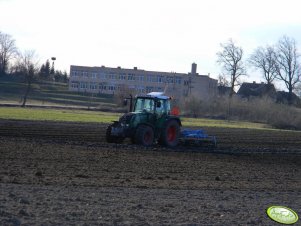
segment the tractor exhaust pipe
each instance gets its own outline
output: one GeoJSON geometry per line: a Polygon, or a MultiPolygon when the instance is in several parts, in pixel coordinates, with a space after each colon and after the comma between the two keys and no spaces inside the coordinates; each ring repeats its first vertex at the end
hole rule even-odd
{"type": "Polygon", "coordinates": [[[133,108],[133,98],[132,94],[128,95],[131,96],[129,98],[125,98],[123,102],[124,106],[127,106],[128,102],[129,99],[130,101],[129,112],[131,112],[133,108]]]}

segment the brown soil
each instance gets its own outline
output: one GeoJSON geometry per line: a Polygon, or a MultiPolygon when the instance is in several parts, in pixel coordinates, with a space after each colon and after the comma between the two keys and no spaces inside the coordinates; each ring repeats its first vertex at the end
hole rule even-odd
{"type": "Polygon", "coordinates": [[[146,148],[130,144],[128,140],[123,144],[107,144],[104,140],[106,124],[61,123],[14,121],[1,120],[0,125],[0,225],[180,225],[277,225],[266,216],[265,210],[272,205],[283,205],[291,208],[301,215],[301,132],[236,129],[206,128],[207,133],[217,135],[218,147],[214,149],[207,147],[188,147],[180,146],[173,150],[156,145],[150,148],[146,148]]]}

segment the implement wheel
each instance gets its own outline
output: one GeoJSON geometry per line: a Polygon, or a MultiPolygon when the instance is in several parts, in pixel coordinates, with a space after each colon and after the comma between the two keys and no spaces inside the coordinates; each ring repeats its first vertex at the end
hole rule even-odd
{"type": "Polygon", "coordinates": [[[151,146],[153,144],[154,140],[154,133],[153,129],[149,126],[144,125],[140,125],[137,129],[135,135],[135,142],[136,144],[140,144],[144,146],[151,146]]]}
{"type": "Polygon", "coordinates": [[[170,120],[169,122],[168,120],[161,134],[160,141],[160,143],[168,147],[174,147],[178,145],[179,141],[180,131],[180,127],[179,123],[175,120],[170,120]]]}

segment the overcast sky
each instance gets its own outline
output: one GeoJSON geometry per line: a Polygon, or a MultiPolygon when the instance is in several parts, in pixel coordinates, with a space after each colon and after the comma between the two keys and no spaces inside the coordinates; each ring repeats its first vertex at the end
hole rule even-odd
{"type": "MultiPolygon", "coordinates": [[[[220,49],[220,44],[231,38],[245,50],[245,59],[258,46],[276,43],[284,34],[296,39],[299,51],[301,51],[301,0],[295,0],[171,0],[25,0],[0,0],[0,31],[12,35],[20,51],[34,49],[38,55],[41,63],[52,57],[57,57],[55,64],[57,69],[69,71],[70,65],[100,66],[132,68],[136,66],[141,69],[150,70],[187,73],[191,68],[191,63],[197,63],[199,74],[210,74],[214,79],[222,72],[216,62],[216,54],[220,49]]],[[[247,81],[260,81],[260,77],[254,71],[249,69],[247,81]]]]}

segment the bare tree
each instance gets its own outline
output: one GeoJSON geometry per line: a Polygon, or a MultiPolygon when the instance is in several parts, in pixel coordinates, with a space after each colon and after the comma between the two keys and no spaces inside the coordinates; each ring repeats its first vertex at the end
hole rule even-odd
{"type": "Polygon", "coordinates": [[[3,33],[0,32],[0,75],[5,74],[7,71],[8,65],[10,60],[14,57],[15,57],[18,51],[16,45],[15,46],[15,41],[10,35],[3,33]]]}
{"type": "Polygon", "coordinates": [[[230,84],[225,75],[219,75],[218,78],[218,86],[225,87],[229,87],[230,84]]]}
{"type": "Polygon", "coordinates": [[[298,85],[296,85],[295,89],[296,93],[300,98],[301,96],[301,83],[298,83],[298,85]]]}
{"type": "Polygon", "coordinates": [[[123,106],[123,102],[125,98],[129,98],[131,95],[134,96],[137,94],[137,91],[133,89],[130,89],[127,85],[123,84],[122,85],[121,84],[114,95],[115,99],[115,101],[119,106],[123,106]]]}
{"type": "Polygon", "coordinates": [[[286,36],[283,36],[278,42],[277,46],[276,59],[276,66],[277,78],[282,81],[283,81],[287,88],[289,93],[288,98],[288,102],[292,105],[293,91],[298,83],[300,83],[301,79],[301,66],[299,60],[300,55],[298,54],[295,40],[286,36]]]}
{"type": "Polygon", "coordinates": [[[230,77],[230,85],[231,89],[230,98],[234,94],[234,90],[235,86],[239,85],[239,79],[242,75],[246,75],[246,70],[244,64],[242,60],[243,54],[243,49],[240,47],[236,46],[232,39],[230,39],[227,43],[221,44],[222,51],[221,49],[221,51],[217,53],[218,58],[217,63],[219,63],[223,68],[225,75],[230,77]]]}
{"type": "Polygon", "coordinates": [[[276,54],[274,48],[275,47],[269,46],[264,47],[258,47],[250,57],[249,59],[249,63],[254,67],[258,69],[262,72],[263,78],[266,80],[267,84],[272,84],[277,75],[275,66],[276,64],[276,54]]]}
{"type": "Polygon", "coordinates": [[[188,98],[184,101],[184,107],[186,112],[195,118],[199,117],[201,112],[201,107],[202,105],[201,100],[194,96],[192,96],[188,98]]]}
{"type": "Polygon", "coordinates": [[[17,67],[20,73],[24,75],[26,84],[26,89],[23,97],[23,101],[21,105],[23,107],[25,107],[27,100],[27,98],[31,89],[31,86],[34,80],[38,73],[38,65],[34,58],[36,58],[35,53],[33,50],[28,50],[30,51],[26,51],[22,54],[20,54],[17,67]]]}

